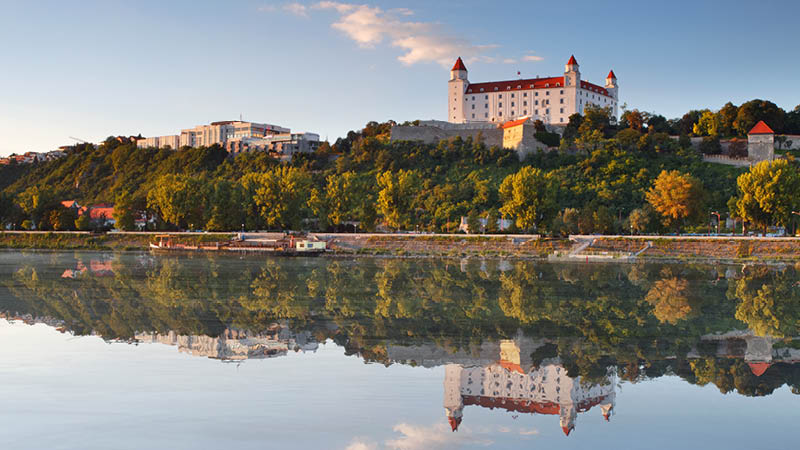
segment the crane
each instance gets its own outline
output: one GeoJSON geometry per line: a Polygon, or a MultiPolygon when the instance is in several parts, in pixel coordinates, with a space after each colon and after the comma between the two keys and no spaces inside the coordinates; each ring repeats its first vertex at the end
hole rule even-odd
{"type": "Polygon", "coordinates": [[[88,141],[78,138],[70,136],[69,137],[69,138],[76,141],[80,143],[86,144],[90,143],[88,141]]]}

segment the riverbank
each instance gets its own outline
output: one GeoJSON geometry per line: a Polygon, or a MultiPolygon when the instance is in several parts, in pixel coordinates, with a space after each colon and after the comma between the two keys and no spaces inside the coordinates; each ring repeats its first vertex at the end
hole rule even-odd
{"type": "MultiPolygon", "coordinates": [[[[800,261],[800,238],[781,238],[722,236],[576,236],[569,238],[547,238],[536,235],[386,234],[347,234],[313,233],[314,237],[326,241],[331,255],[419,257],[467,257],[551,259],[585,261],[683,260],[758,261],[800,261]]],[[[27,249],[137,251],[146,250],[160,233],[130,233],[120,232],[101,234],[74,232],[1,232],[0,237],[0,249],[27,249]]],[[[235,233],[169,233],[177,244],[195,245],[230,240],[235,233]]],[[[247,237],[270,238],[281,237],[280,233],[247,233],[247,237]]]]}

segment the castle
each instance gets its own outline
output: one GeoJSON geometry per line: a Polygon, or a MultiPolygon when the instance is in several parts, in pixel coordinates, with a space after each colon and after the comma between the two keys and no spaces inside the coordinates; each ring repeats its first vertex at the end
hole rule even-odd
{"type": "Polygon", "coordinates": [[[553,125],[566,125],[569,121],[569,116],[575,113],[583,114],[585,106],[592,105],[611,109],[613,116],[617,117],[618,105],[618,82],[613,70],[608,73],[604,87],[582,80],[577,60],[572,55],[566,64],[564,76],[476,83],[469,83],[467,68],[459,56],[450,72],[450,79],[448,83],[448,122],[455,123],[488,122],[502,123],[521,118],[529,118],[553,125]]]}

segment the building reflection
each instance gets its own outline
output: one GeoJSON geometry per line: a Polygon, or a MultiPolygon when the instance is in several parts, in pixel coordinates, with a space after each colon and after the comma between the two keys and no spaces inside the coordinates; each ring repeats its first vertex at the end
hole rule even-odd
{"type": "Polygon", "coordinates": [[[147,343],[156,343],[177,346],[179,352],[196,356],[227,361],[241,361],[251,359],[264,359],[287,355],[290,351],[299,352],[315,352],[319,345],[308,331],[293,332],[284,324],[274,323],[268,330],[261,332],[254,332],[232,328],[226,329],[221,335],[214,337],[202,335],[180,335],[171,331],[165,334],[153,333],[139,333],[135,335],[136,342],[147,343]]]}
{"type": "Polygon", "coordinates": [[[574,430],[577,416],[594,408],[599,409],[607,422],[614,412],[617,378],[614,368],[609,368],[602,382],[588,382],[579,377],[570,377],[557,357],[545,360],[536,366],[529,357],[537,349],[547,344],[543,341],[536,341],[520,335],[515,339],[483,344],[477,351],[471,354],[464,352],[447,353],[440,348],[433,348],[426,346],[390,348],[390,356],[407,361],[413,360],[427,366],[445,364],[444,397],[444,406],[447,419],[453,431],[457,430],[463,420],[465,407],[473,406],[519,413],[551,415],[558,416],[561,429],[567,436],[574,430]]]}

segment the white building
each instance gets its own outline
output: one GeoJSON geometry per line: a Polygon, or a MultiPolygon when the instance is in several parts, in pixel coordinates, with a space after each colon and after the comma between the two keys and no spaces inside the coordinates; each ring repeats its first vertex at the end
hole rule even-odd
{"type": "Polygon", "coordinates": [[[319,135],[314,133],[304,132],[306,133],[284,133],[264,136],[262,137],[242,137],[229,140],[225,145],[226,150],[232,155],[237,155],[244,152],[265,151],[271,153],[289,157],[296,153],[307,153],[316,151],[320,144],[319,135]]]}
{"type": "Polygon", "coordinates": [[[585,107],[591,105],[610,108],[615,118],[618,111],[618,83],[613,70],[608,73],[604,87],[582,80],[577,60],[572,56],[566,64],[563,76],[475,83],[469,83],[467,69],[459,56],[451,71],[448,86],[448,121],[452,123],[487,122],[501,123],[524,117],[550,124],[567,124],[571,115],[577,112],[583,114],[585,107]]]}
{"type": "Polygon", "coordinates": [[[181,130],[180,135],[171,135],[141,139],[137,141],[137,148],[146,148],[150,147],[161,148],[168,146],[174,149],[186,146],[193,147],[211,146],[217,144],[223,146],[230,140],[245,138],[262,137],[270,135],[290,133],[291,129],[275,125],[240,121],[220,121],[205,125],[201,125],[193,128],[181,130]]]}

